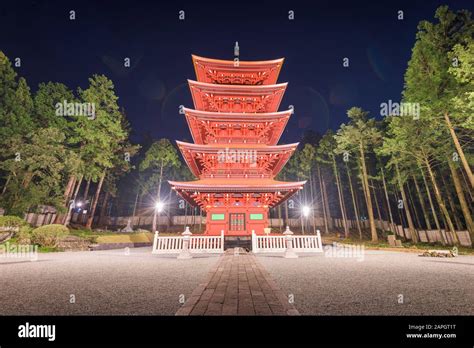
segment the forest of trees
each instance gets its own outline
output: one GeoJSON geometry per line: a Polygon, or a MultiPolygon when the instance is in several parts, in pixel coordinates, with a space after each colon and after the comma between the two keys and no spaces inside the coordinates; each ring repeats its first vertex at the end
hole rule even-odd
{"type": "MultiPolygon", "coordinates": [[[[433,22],[425,21],[420,22],[405,77],[401,103],[418,105],[419,114],[394,112],[382,118],[373,117],[361,107],[351,107],[347,112],[348,120],[335,131],[329,129],[323,136],[309,130],[305,133],[298,149],[279,175],[280,180],[309,180],[295,198],[301,205],[311,205],[313,215],[325,218],[338,217],[344,221],[344,234],[362,238],[364,233],[374,242],[378,240],[375,219],[384,220],[413,229],[468,230],[474,241],[473,204],[474,182],[473,172],[474,90],[474,23],[468,11],[453,12],[445,6],[438,8],[433,22]],[[347,219],[357,220],[358,229],[349,230],[347,219]],[[363,231],[359,223],[363,220],[369,220],[369,231],[363,231]]],[[[94,214],[102,216],[113,212],[124,215],[152,214],[155,200],[173,201],[174,212],[181,214],[200,214],[186,204],[184,209],[178,210],[178,199],[165,180],[193,180],[192,175],[183,163],[173,142],[167,139],[156,141],[149,139],[138,145],[130,141],[131,130],[124,111],[120,109],[112,81],[102,75],[91,76],[87,89],[71,90],[62,83],[41,83],[33,95],[26,80],[16,74],[9,59],[0,51],[0,142],[3,150],[0,154],[0,206],[6,214],[22,216],[29,211],[36,211],[41,205],[51,205],[58,209],[57,223],[68,223],[71,201],[89,201],[89,218],[84,224],[90,229],[94,214]],[[81,116],[58,116],[56,104],[64,101],[95,104],[95,119],[81,116]]],[[[294,215],[286,203],[270,211],[273,216],[285,219],[294,215]]]]}
{"type": "Polygon", "coordinates": [[[350,218],[358,222],[361,218],[369,220],[371,241],[378,240],[374,219],[380,219],[407,226],[412,233],[415,228],[424,229],[467,230],[474,238],[473,211],[473,198],[474,178],[472,172],[473,159],[474,101],[474,24],[468,11],[454,13],[444,6],[436,11],[437,24],[421,21],[405,77],[402,103],[411,103],[419,105],[420,114],[391,114],[378,121],[361,108],[353,107],[346,112],[350,122],[341,125],[336,132],[329,130],[321,138],[316,134],[309,135],[302,141],[302,147],[292,158],[280,177],[284,179],[309,179],[307,186],[301,194],[303,203],[316,205],[319,216],[337,216],[343,219],[346,237],[350,232],[345,221],[350,218]]]}
{"type": "MultiPolygon", "coordinates": [[[[0,51],[0,140],[3,150],[0,155],[0,168],[3,181],[0,193],[1,206],[7,214],[22,216],[25,212],[37,210],[41,206],[48,205],[53,206],[61,213],[57,215],[56,222],[62,223],[66,218],[70,201],[78,196],[80,188],[84,186],[83,196],[87,198],[90,183],[96,183],[96,189],[91,201],[90,210],[94,215],[102,190],[106,192],[105,196],[116,194],[116,180],[132,168],[129,159],[138,151],[139,146],[130,144],[128,140],[130,129],[124,113],[120,111],[112,82],[103,75],[95,75],[89,79],[89,86],[86,90],[78,89],[76,94],[63,84],[50,82],[40,84],[36,93],[32,95],[25,79],[17,76],[8,58],[0,51]],[[58,115],[57,104],[65,102],[72,103],[90,103],[95,105],[95,116],[93,120],[84,116],[58,115]]],[[[89,219],[86,226],[91,226],[93,220],[89,219]]]]}

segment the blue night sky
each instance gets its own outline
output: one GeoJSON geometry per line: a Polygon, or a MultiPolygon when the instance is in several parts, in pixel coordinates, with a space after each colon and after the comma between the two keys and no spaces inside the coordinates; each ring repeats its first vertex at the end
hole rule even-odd
{"type": "Polygon", "coordinates": [[[437,7],[446,3],[453,9],[473,9],[472,1],[391,1],[358,1],[268,2],[222,1],[220,5],[198,1],[93,1],[11,1],[0,4],[0,48],[11,60],[21,56],[22,66],[15,71],[26,79],[34,92],[39,83],[49,81],[62,82],[72,89],[87,87],[87,79],[93,74],[105,74],[114,82],[120,106],[124,108],[133,128],[135,141],[139,141],[147,134],[154,138],[191,140],[184,117],[178,113],[178,105],[193,106],[186,79],[195,79],[190,54],[222,59],[233,59],[233,45],[239,41],[241,60],[264,60],[285,57],[285,62],[278,82],[290,82],[279,110],[294,104],[295,111],[282,139],[283,143],[298,141],[305,130],[311,129],[323,134],[327,128],[337,129],[346,119],[346,110],[352,106],[359,106],[370,111],[372,116],[379,117],[381,103],[390,100],[399,101],[403,83],[403,77],[415,38],[417,24],[422,19],[432,20],[437,7]],[[186,21],[178,21],[178,10],[185,10],[186,21]],[[131,68],[125,68],[122,63],[125,57],[131,58],[131,68]],[[76,10],[76,21],[69,20],[69,10],[76,10]],[[288,10],[295,10],[295,20],[288,21],[288,10]],[[350,58],[350,67],[344,68],[342,62],[345,57],[350,58]],[[404,11],[404,20],[397,20],[397,10],[404,11]]]}

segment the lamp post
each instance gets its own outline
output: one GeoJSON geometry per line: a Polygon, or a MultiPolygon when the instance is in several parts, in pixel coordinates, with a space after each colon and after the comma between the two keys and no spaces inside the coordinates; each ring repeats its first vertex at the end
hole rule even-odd
{"type": "Polygon", "coordinates": [[[302,207],[301,211],[302,215],[301,213],[302,232],[304,235],[304,224],[306,221],[305,219],[303,222],[303,217],[306,218],[309,216],[311,209],[309,206],[305,205],[303,206],[302,207]]]}
{"type": "MultiPolygon", "coordinates": [[[[68,226],[71,218],[73,208],[74,209],[76,205],[76,204],[74,200],[70,200],[69,205],[68,214],[67,212],[66,218],[64,222],[64,226],[68,226]]],[[[79,205],[81,202],[76,203],[79,205]]]]}
{"type": "Polygon", "coordinates": [[[152,226],[152,233],[156,232],[157,222],[157,215],[162,211],[164,207],[164,203],[160,201],[159,201],[155,203],[155,207],[154,212],[152,226]]]}

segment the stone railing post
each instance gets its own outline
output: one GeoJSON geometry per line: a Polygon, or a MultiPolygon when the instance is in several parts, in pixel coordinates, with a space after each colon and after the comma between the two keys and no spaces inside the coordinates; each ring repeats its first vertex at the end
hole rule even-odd
{"type": "Polygon", "coordinates": [[[322,250],[322,241],[320,231],[321,230],[317,230],[317,234],[318,248],[322,250]]]}
{"type": "Polygon", "coordinates": [[[159,233],[157,230],[154,234],[153,244],[152,253],[157,253],[157,245],[159,234],[159,233]]]}
{"type": "Polygon", "coordinates": [[[284,233],[282,234],[286,236],[286,249],[284,254],[284,258],[298,258],[298,255],[294,252],[293,247],[293,236],[292,238],[293,233],[289,228],[289,226],[286,226],[286,229],[284,233]]]}
{"type": "Polygon", "coordinates": [[[189,259],[193,257],[189,251],[190,236],[192,235],[192,234],[189,229],[189,227],[186,227],[185,231],[182,233],[183,239],[183,247],[180,253],[177,258],[178,259],[189,259]]]}

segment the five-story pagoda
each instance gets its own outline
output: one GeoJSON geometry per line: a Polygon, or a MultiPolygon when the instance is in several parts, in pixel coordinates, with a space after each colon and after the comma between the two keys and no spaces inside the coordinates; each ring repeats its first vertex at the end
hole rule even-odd
{"type": "Polygon", "coordinates": [[[194,143],[176,142],[188,166],[198,180],[187,182],[169,181],[170,185],[193,206],[199,206],[206,212],[206,234],[218,235],[223,229],[226,236],[249,236],[253,230],[258,234],[262,234],[264,228],[268,226],[268,212],[270,207],[274,207],[281,203],[303,187],[305,181],[297,182],[282,182],[274,179],[295,150],[298,144],[276,145],[292,112],[292,110],[277,112],[288,83],[276,83],[284,59],[267,61],[239,62],[204,58],[193,55],[193,62],[198,81],[188,80],[192,95],[195,109],[183,109],[194,143]]]}

